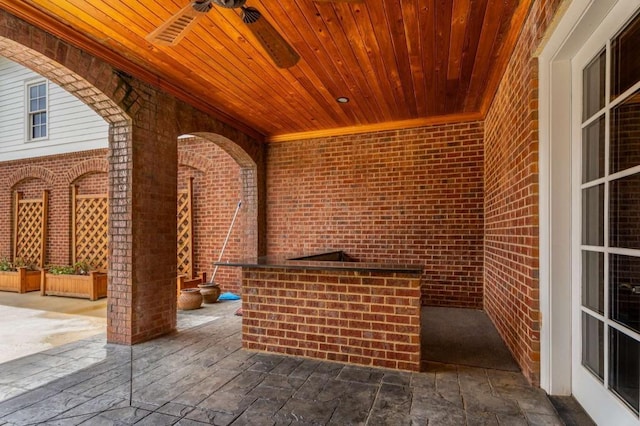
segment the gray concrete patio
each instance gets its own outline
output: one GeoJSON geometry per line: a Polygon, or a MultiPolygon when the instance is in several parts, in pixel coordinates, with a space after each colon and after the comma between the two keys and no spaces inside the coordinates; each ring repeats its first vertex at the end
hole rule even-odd
{"type": "Polygon", "coordinates": [[[132,348],[105,344],[104,335],[99,335],[0,365],[0,425],[48,424],[53,425],[202,425],[481,425],[563,425],[543,391],[529,387],[521,373],[434,363],[428,363],[424,373],[412,373],[362,367],[261,353],[250,353],[241,349],[241,317],[233,315],[240,302],[225,302],[179,314],[179,332],[132,348]]]}

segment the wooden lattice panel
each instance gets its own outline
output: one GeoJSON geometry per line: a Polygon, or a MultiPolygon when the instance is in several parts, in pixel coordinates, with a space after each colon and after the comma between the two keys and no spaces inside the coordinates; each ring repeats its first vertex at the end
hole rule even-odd
{"type": "Polygon", "coordinates": [[[192,248],[193,240],[193,225],[192,202],[192,194],[193,192],[192,179],[189,179],[187,190],[178,191],[177,230],[177,267],[178,275],[184,275],[189,278],[193,278],[193,252],[192,248]]]}
{"type": "Polygon", "coordinates": [[[74,186],[73,209],[74,214],[73,221],[74,230],[73,235],[74,239],[73,244],[73,256],[74,262],[87,262],[93,267],[100,271],[107,271],[108,241],[108,199],[107,195],[77,195],[77,190],[74,186]]]}
{"type": "Polygon", "coordinates": [[[21,193],[16,193],[15,199],[14,260],[20,259],[28,264],[33,264],[43,268],[44,264],[44,258],[46,231],[47,205],[48,192],[44,190],[42,199],[22,199],[21,193]]]}

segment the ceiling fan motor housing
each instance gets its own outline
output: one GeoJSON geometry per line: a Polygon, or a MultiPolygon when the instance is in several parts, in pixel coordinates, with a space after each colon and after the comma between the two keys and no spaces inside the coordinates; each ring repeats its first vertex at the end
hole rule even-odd
{"type": "Polygon", "coordinates": [[[243,6],[245,4],[246,0],[211,0],[215,5],[220,7],[227,8],[239,8],[243,6]]]}

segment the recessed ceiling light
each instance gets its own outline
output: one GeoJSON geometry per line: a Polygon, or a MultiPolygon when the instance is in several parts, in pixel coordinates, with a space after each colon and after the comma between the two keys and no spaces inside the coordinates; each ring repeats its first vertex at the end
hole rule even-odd
{"type": "Polygon", "coordinates": [[[349,102],[349,98],[345,97],[339,97],[335,100],[337,100],[337,102],[342,103],[347,103],[349,102]]]}

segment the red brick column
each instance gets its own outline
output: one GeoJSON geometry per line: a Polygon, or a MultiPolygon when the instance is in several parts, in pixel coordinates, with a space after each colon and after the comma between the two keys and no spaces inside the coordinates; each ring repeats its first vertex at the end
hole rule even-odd
{"type": "Polygon", "coordinates": [[[176,323],[176,259],[177,141],[177,135],[172,127],[172,101],[153,91],[143,91],[139,83],[123,81],[131,100],[128,113],[135,118],[131,126],[112,126],[110,137],[109,179],[110,213],[109,237],[110,241],[108,342],[131,344],[150,339],[173,330],[176,323]]]}

